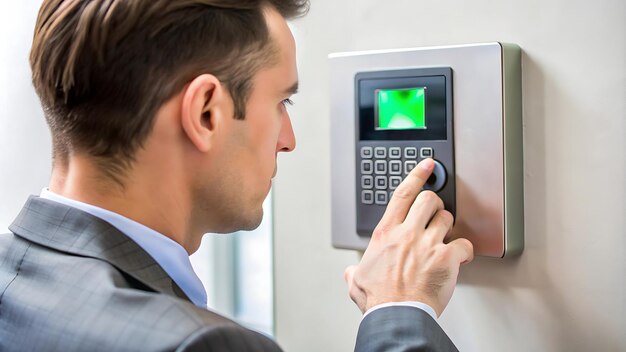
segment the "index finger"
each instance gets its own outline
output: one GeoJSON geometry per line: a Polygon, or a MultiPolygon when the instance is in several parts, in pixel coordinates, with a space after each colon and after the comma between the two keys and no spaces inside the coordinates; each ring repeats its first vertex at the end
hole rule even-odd
{"type": "Polygon", "coordinates": [[[396,189],[379,224],[380,225],[386,227],[393,224],[398,224],[404,222],[410,208],[417,196],[421,191],[423,186],[430,176],[434,167],[434,162],[431,158],[423,160],[416,166],[396,189]]]}

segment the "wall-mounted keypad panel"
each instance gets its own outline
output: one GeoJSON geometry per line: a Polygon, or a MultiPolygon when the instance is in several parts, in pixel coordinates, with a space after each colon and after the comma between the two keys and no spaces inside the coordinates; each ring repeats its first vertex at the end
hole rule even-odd
{"type": "Polygon", "coordinates": [[[433,174],[424,188],[438,193],[446,205],[446,209],[454,212],[454,186],[452,162],[452,151],[449,145],[442,141],[422,141],[418,142],[400,141],[387,142],[375,141],[363,141],[358,144],[356,159],[357,184],[357,218],[359,224],[364,224],[368,230],[359,232],[367,234],[371,232],[381,218],[395,191],[408,174],[415,168],[420,161],[426,158],[434,158],[436,165],[433,174]]]}

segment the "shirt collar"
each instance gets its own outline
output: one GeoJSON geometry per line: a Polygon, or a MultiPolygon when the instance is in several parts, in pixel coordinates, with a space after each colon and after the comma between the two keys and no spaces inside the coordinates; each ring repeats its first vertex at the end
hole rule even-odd
{"type": "Polygon", "coordinates": [[[207,295],[202,283],[194,271],[187,252],[181,245],[160,233],[148,227],[121,215],[99,207],[64,197],[44,188],[41,193],[40,197],[82,210],[109,223],[134,241],[154,259],[191,300],[196,305],[203,308],[207,308],[207,295]]]}

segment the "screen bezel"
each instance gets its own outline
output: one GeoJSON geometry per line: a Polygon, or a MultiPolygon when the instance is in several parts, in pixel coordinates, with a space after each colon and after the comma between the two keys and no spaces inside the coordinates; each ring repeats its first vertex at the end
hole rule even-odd
{"type": "Polygon", "coordinates": [[[447,86],[450,82],[451,72],[450,68],[428,68],[424,69],[414,69],[395,71],[363,72],[359,73],[355,76],[356,100],[356,125],[357,139],[362,141],[435,140],[446,140],[448,135],[448,105],[447,86]],[[426,98],[426,121],[427,129],[381,130],[375,130],[375,102],[376,98],[375,91],[379,89],[405,89],[425,86],[428,91],[426,98]]]}

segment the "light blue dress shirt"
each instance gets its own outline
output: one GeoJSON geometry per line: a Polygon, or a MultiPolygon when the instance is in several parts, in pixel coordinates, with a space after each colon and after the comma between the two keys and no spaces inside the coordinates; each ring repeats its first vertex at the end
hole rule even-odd
{"type": "Polygon", "coordinates": [[[181,245],[169,238],[137,222],[116,213],[88,204],[61,196],[47,189],[43,189],[39,197],[57,202],[83,211],[101,219],[112,225],[135,242],[152,257],[175,282],[197,307],[207,308],[207,296],[204,286],[192,268],[188,253],[181,245]]]}

